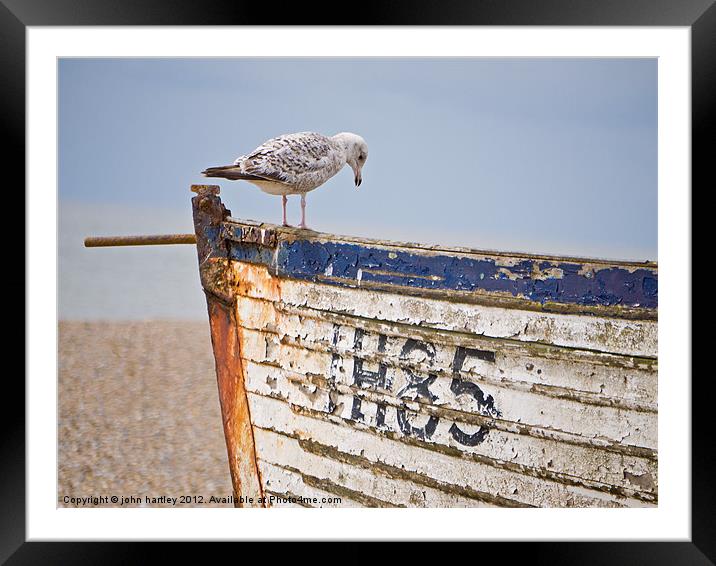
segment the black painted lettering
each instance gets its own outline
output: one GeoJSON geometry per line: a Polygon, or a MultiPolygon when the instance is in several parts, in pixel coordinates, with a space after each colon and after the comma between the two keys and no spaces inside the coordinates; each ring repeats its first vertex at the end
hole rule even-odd
{"type": "MultiPolygon", "coordinates": [[[[437,380],[437,374],[428,374],[428,376],[417,376],[408,368],[402,368],[407,377],[407,383],[395,394],[399,398],[408,397],[415,400],[423,399],[432,404],[438,397],[430,391],[429,387],[437,380]]],[[[431,415],[425,425],[421,427],[416,427],[410,424],[406,409],[399,408],[397,412],[398,423],[403,434],[423,440],[431,438],[436,429],[439,422],[439,417],[431,415]]],[[[410,353],[417,350],[425,353],[431,361],[435,358],[435,350],[432,344],[412,339],[408,339],[403,347],[400,355],[401,359],[407,360],[410,353]]]]}
{"type": "MultiPolygon", "coordinates": [[[[459,376],[461,370],[467,357],[472,357],[491,362],[495,362],[495,353],[471,348],[457,347],[452,365],[453,377],[450,388],[455,396],[470,395],[477,403],[477,409],[479,413],[492,417],[498,417],[502,415],[495,406],[493,396],[485,394],[477,384],[463,380],[459,376]]],[[[457,424],[453,423],[449,430],[453,438],[461,444],[468,446],[474,446],[484,441],[490,429],[482,425],[474,434],[468,434],[461,430],[457,424]]]]}

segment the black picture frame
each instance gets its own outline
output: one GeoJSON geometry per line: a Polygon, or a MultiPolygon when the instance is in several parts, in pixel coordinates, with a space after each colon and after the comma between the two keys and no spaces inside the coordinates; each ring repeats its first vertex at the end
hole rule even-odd
{"type": "MultiPolygon", "coordinates": [[[[269,10],[260,2],[204,0],[200,2],[113,0],[0,0],[0,79],[2,83],[2,122],[5,149],[0,153],[5,173],[18,185],[25,184],[25,36],[27,26],[150,25],[316,25],[316,15],[327,14],[326,25],[514,25],[589,26],[689,26],[692,32],[692,185],[705,191],[715,185],[709,141],[716,139],[712,128],[716,95],[716,7],[713,0],[624,0],[618,3],[601,0],[465,0],[445,2],[426,0],[361,1],[349,4],[349,10],[337,10],[324,0],[307,3],[287,3],[278,10],[269,10]]],[[[716,528],[714,524],[716,497],[714,465],[706,455],[713,452],[709,408],[713,379],[707,374],[692,379],[692,542],[522,543],[532,562],[557,562],[587,564],[716,564],[716,528]]],[[[25,542],[25,433],[24,384],[11,372],[6,372],[2,426],[0,493],[0,562],[11,564],[43,564],[88,562],[108,564],[167,559],[165,544],[130,543],[25,542]]],[[[8,221],[25,219],[24,204],[7,183],[5,189],[6,250],[15,248],[8,239],[19,239],[21,231],[7,231],[8,221]]],[[[24,268],[21,272],[14,254],[6,254],[11,294],[24,294],[24,268]]],[[[502,544],[494,544],[481,547],[479,559],[506,559],[502,544]]],[[[211,560],[215,551],[202,544],[201,550],[182,546],[183,558],[201,557],[202,561],[211,560]]],[[[409,560],[416,550],[402,552],[401,560],[409,560]]],[[[356,553],[342,553],[357,562],[356,553]]],[[[671,376],[688,382],[687,376],[671,376]]]]}

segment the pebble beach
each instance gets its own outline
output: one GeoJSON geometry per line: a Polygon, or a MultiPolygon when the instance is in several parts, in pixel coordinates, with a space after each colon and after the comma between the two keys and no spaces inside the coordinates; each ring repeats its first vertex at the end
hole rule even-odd
{"type": "Polygon", "coordinates": [[[78,322],[61,321],[59,325],[58,380],[58,507],[233,507],[226,499],[232,492],[223,433],[208,322],[145,321],[123,322],[78,322]]]}

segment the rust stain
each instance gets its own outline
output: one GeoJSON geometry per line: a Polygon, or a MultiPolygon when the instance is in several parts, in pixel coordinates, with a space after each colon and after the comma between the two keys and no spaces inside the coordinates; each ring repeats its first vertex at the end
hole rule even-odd
{"type": "MultiPolygon", "coordinates": [[[[294,491],[320,489],[370,507],[386,504],[382,481],[409,490],[389,501],[410,506],[424,505],[426,489],[499,506],[650,506],[658,502],[655,437],[649,416],[656,413],[656,388],[651,379],[657,372],[655,333],[657,312],[637,306],[523,302],[490,281],[469,293],[438,270],[401,269],[399,259],[405,251],[392,244],[377,251],[386,260],[356,263],[349,277],[302,243],[287,251],[286,245],[311,239],[305,232],[231,219],[218,198],[218,187],[197,187],[194,208],[201,281],[207,296],[225,438],[237,506],[272,506],[264,498],[280,488],[270,482],[285,472],[294,491]],[[491,429],[489,439],[477,449],[457,423],[491,429]],[[466,367],[454,361],[465,348],[480,351],[466,367]],[[624,425],[603,424],[611,414],[624,420],[624,425]],[[485,411],[486,399],[500,407],[501,413],[485,411]],[[424,417],[437,425],[418,427],[424,417]],[[350,469],[360,469],[361,476],[351,477],[350,469]]],[[[494,268],[484,278],[518,281],[527,279],[560,285],[577,267],[561,260],[533,261],[528,273],[523,256],[485,255],[494,268]]],[[[606,264],[580,261],[580,277],[591,280],[606,264]]],[[[430,248],[419,256],[431,265],[439,250],[430,248]]],[[[322,234],[330,245],[345,238],[322,234]]],[[[454,249],[447,255],[464,256],[454,249]]]]}
{"type": "Polygon", "coordinates": [[[264,507],[262,487],[257,466],[253,432],[245,387],[244,372],[241,360],[241,343],[239,327],[234,315],[235,309],[221,302],[207,292],[207,300],[215,361],[221,410],[236,507],[264,507]]]}
{"type": "Polygon", "coordinates": [[[242,339],[238,322],[234,289],[235,281],[226,249],[218,235],[222,221],[230,215],[230,211],[223,206],[219,197],[220,187],[213,185],[193,185],[191,190],[197,194],[192,200],[197,249],[201,282],[206,294],[223,425],[236,507],[265,507],[261,480],[257,465],[253,429],[245,384],[245,375],[241,357],[242,339]]]}
{"type": "MultiPolygon", "coordinates": [[[[241,359],[241,353],[244,349],[245,340],[244,335],[244,327],[240,312],[239,303],[244,295],[251,291],[257,291],[275,301],[281,301],[281,286],[279,278],[272,276],[266,268],[256,271],[247,270],[245,265],[239,262],[233,262],[233,269],[229,270],[230,285],[233,289],[234,302],[232,304],[231,322],[234,330],[231,334],[235,337],[236,343],[234,347],[234,363],[240,371],[241,377],[240,391],[236,389],[228,393],[235,404],[239,398],[245,406],[245,412],[242,416],[248,424],[251,446],[237,446],[235,440],[231,440],[225,428],[225,435],[229,452],[231,459],[232,445],[234,450],[242,449],[253,456],[253,468],[258,486],[262,497],[264,484],[256,462],[253,434],[253,429],[244,382],[244,372],[241,359]]],[[[274,327],[277,323],[277,314],[275,310],[265,311],[259,322],[263,328],[274,327]]],[[[222,400],[222,414],[224,401],[222,400]]],[[[234,484],[236,492],[236,482],[234,484]]],[[[268,506],[265,502],[263,506],[268,506]]]]}
{"type": "Polygon", "coordinates": [[[259,296],[264,299],[276,302],[281,301],[281,282],[280,278],[272,275],[266,266],[257,265],[240,262],[233,262],[232,283],[235,295],[238,295],[239,299],[243,296],[259,296]]]}

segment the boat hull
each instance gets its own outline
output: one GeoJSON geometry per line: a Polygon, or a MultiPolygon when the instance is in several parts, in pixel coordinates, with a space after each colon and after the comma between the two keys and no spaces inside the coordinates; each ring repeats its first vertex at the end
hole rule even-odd
{"type": "Polygon", "coordinates": [[[198,189],[194,204],[201,279],[208,301],[221,404],[235,498],[242,505],[269,506],[468,507],[640,507],[658,505],[657,446],[657,270],[655,265],[439,248],[348,238],[233,220],[221,205],[216,189],[198,189]]]}

